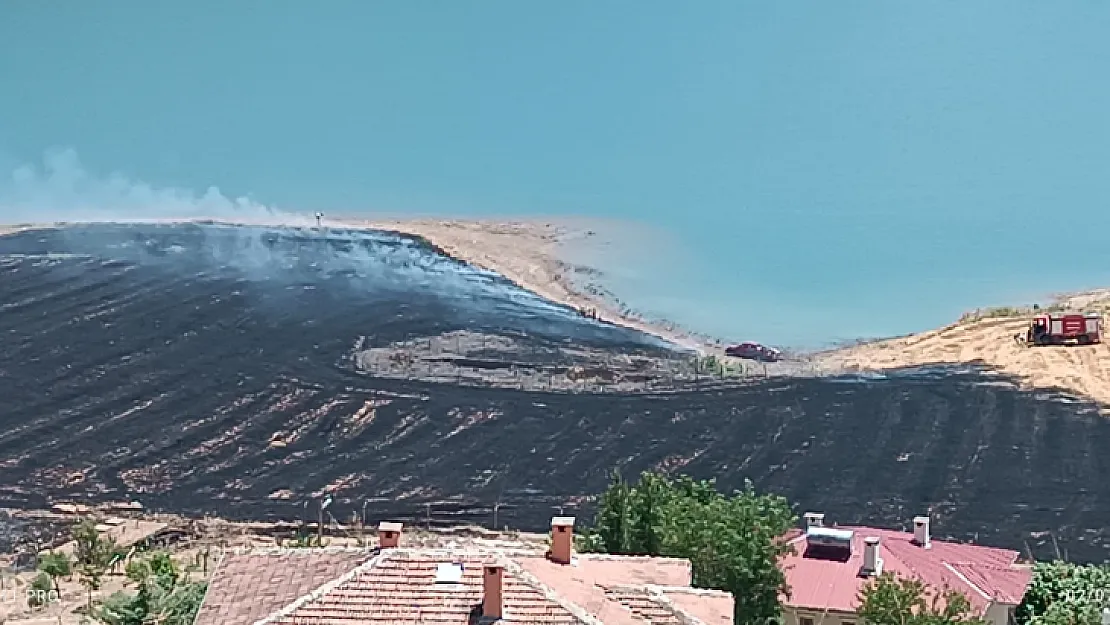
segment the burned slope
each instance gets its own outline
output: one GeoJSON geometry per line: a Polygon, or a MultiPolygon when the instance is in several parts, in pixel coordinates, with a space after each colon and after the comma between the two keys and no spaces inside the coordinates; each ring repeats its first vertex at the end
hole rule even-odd
{"type": "Polygon", "coordinates": [[[662,348],[634,333],[591,322],[422,249],[412,241],[353,233],[254,231],[191,226],[44,231],[0,239],[0,398],[0,505],[39,506],[54,498],[138,499],[149,507],[250,518],[315,516],[305,505],[320,490],[334,492],[333,514],[341,520],[365,508],[368,516],[493,522],[493,505],[499,502],[498,523],[538,529],[560,505],[571,513],[582,498],[601,490],[612,467],[629,472],[656,467],[719,478],[725,486],[740,486],[747,477],[839,522],[898,524],[932,506],[938,533],[1020,547],[1032,532],[1051,530],[1074,559],[1104,559],[1104,519],[1110,517],[1109,425],[1084,406],[1030,395],[974,373],[906,376],[850,384],[847,380],[778,379],[757,386],[698,393],[619,394],[555,393],[378,378],[359,372],[349,357],[359,339],[377,345],[464,329],[554,342],[566,337],[600,348],[666,356],[662,348]]]}

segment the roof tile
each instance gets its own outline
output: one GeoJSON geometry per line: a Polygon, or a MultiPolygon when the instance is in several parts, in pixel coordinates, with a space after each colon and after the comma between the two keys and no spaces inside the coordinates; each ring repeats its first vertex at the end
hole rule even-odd
{"type": "Polygon", "coordinates": [[[663,605],[649,594],[645,589],[617,588],[606,588],[605,594],[617,601],[627,608],[640,620],[651,625],[684,625],[678,617],[672,610],[663,605]]]}
{"type": "Polygon", "coordinates": [[[368,560],[372,554],[365,550],[344,550],[340,551],[318,550],[289,550],[276,554],[236,554],[225,556],[213,573],[205,598],[193,625],[249,625],[275,612],[299,597],[355,568],[368,560]]]}
{"type": "Polygon", "coordinates": [[[730,593],[722,591],[713,591],[688,588],[663,588],[664,595],[680,609],[708,625],[732,625],[734,616],[734,598],[730,593]]]}
{"type": "Polygon", "coordinates": [[[503,624],[549,625],[677,625],[699,618],[709,625],[726,625],[731,621],[732,599],[726,592],[689,589],[691,563],[681,559],[581,554],[569,565],[557,564],[541,556],[497,550],[469,551],[406,548],[333,552],[326,550],[294,550],[227,556],[217,570],[197,620],[198,625],[316,625],[473,624],[481,616],[482,570],[492,557],[503,564],[503,624]],[[462,564],[462,580],[454,585],[436,581],[437,567],[448,562],[462,564]]]}
{"type": "MultiPolygon", "coordinates": [[[[456,555],[445,561],[461,563],[463,567],[462,581],[458,584],[436,583],[436,569],[445,559],[428,555],[414,554],[398,550],[387,550],[373,564],[319,597],[270,622],[283,625],[332,625],[336,623],[357,623],[362,624],[423,623],[466,624],[480,614],[482,595],[482,565],[487,558],[477,554],[456,555]]],[[[507,570],[503,578],[503,624],[523,623],[558,625],[576,625],[581,622],[567,609],[545,597],[540,590],[532,587],[507,570]]]]}

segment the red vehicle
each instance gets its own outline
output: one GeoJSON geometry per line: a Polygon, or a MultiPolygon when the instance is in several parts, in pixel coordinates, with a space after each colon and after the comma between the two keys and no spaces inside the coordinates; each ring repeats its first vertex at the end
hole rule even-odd
{"type": "Polygon", "coordinates": [[[1031,322],[1026,337],[1026,344],[1031,345],[1085,345],[1101,343],[1102,316],[1098,313],[1049,313],[1035,316],[1031,322]]]}
{"type": "Polygon", "coordinates": [[[736,345],[730,346],[725,350],[726,355],[741,358],[766,362],[775,362],[781,359],[781,352],[775,349],[753,342],[745,342],[736,345]]]}

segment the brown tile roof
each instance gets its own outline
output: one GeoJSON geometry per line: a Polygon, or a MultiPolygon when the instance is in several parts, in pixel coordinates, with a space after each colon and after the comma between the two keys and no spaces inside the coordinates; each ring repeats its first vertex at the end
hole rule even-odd
{"type": "Polygon", "coordinates": [[[605,594],[629,609],[640,621],[654,625],[684,625],[675,612],[643,588],[605,588],[605,594]]]}
{"type": "Polygon", "coordinates": [[[472,624],[481,613],[483,565],[493,559],[503,564],[503,623],[562,625],[687,625],[699,618],[709,625],[727,625],[732,613],[731,594],[685,588],[691,578],[689,561],[664,558],[581,555],[570,565],[559,565],[533,553],[483,550],[405,549],[363,550],[360,557],[346,560],[347,567],[332,568],[333,574],[315,574],[297,584],[298,593],[289,592],[289,577],[299,577],[299,571],[320,571],[302,559],[316,556],[333,563],[336,557],[325,550],[298,550],[301,561],[277,553],[228,556],[214,575],[197,623],[203,625],[254,623],[261,625],[334,625],[423,623],[427,625],[472,624]],[[438,564],[461,563],[463,570],[461,584],[435,582],[438,564]],[[266,580],[277,581],[279,589],[268,588],[266,580]],[[268,598],[263,603],[257,600],[261,594],[268,598]]]}
{"type": "MultiPolygon", "coordinates": [[[[316,596],[295,604],[267,623],[278,625],[331,625],[337,623],[380,624],[421,623],[428,624],[468,624],[482,600],[482,564],[490,559],[488,555],[423,552],[389,548],[348,577],[316,596]],[[438,564],[453,562],[463,565],[462,582],[457,585],[436,583],[435,578],[438,564]]],[[[577,625],[582,622],[565,607],[545,596],[543,589],[530,584],[506,566],[503,581],[503,624],[527,623],[555,625],[577,625]]]]}
{"type": "Polygon", "coordinates": [[[632,611],[641,622],[657,625],[685,625],[698,622],[708,625],[730,625],[733,621],[733,598],[731,594],[723,591],[685,587],[666,587],[654,585],[638,586],[612,586],[605,589],[606,594],[632,611]]]}
{"type": "MultiPolygon", "coordinates": [[[[541,557],[528,557],[515,560],[519,567],[547,587],[554,589],[561,596],[607,625],[643,625],[645,621],[639,620],[629,608],[606,596],[605,588],[599,584],[599,572],[589,565],[594,564],[589,558],[575,558],[571,565],[559,564],[541,557]]],[[[606,579],[613,579],[614,567],[610,566],[606,572],[606,579]]]]}
{"type": "Polygon", "coordinates": [[[372,554],[366,550],[287,549],[268,552],[261,551],[248,554],[230,554],[225,556],[214,571],[204,600],[193,625],[249,625],[274,613],[299,597],[348,572],[370,559],[372,554]]]}
{"type": "Polygon", "coordinates": [[[670,586],[689,586],[692,582],[692,567],[689,560],[680,558],[644,556],[627,556],[603,554],[576,554],[578,565],[590,571],[596,583],[610,585],[647,585],[670,586]]]}
{"type": "Polygon", "coordinates": [[[661,591],[677,608],[709,625],[729,625],[733,624],[734,598],[730,593],[722,591],[691,588],[666,588],[661,591]]]}

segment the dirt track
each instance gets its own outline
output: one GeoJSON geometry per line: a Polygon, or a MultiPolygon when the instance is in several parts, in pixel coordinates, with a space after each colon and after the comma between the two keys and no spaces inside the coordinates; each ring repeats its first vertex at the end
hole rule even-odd
{"type": "Polygon", "coordinates": [[[908,337],[886,340],[837,351],[818,359],[822,366],[833,369],[864,370],[874,371],[913,366],[978,362],[1019,379],[1025,387],[1046,388],[1064,388],[1110,405],[1110,345],[1059,347],[1027,347],[1014,340],[1015,334],[1023,333],[1028,323],[1028,316],[1011,318],[998,318],[953,324],[941,329],[908,337]]]}
{"type": "Polygon", "coordinates": [[[361,279],[342,266],[325,271],[334,248],[295,240],[274,252],[297,257],[288,272],[263,279],[246,265],[225,274],[200,261],[172,261],[171,249],[187,260],[200,234],[173,228],[158,236],[115,233],[109,242],[29,233],[0,238],[0,288],[7,296],[0,318],[4,349],[0,355],[0,505],[42,506],[50,499],[138,499],[151,508],[249,518],[312,518],[308,498],[330,486],[338,519],[366,506],[370,516],[491,522],[493,503],[500,501],[498,523],[541,530],[552,513],[601,490],[613,466],[630,473],[655,466],[718,478],[725,487],[739,487],[745,478],[785,494],[804,508],[825,510],[830,521],[902,524],[931,505],[939,534],[1023,548],[1026,539],[1045,556],[1046,537],[1029,539],[1030,532],[1052,530],[1074,559],[1103,559],[1110,543],[1104,520],[1110,517],[1110,425],[1088,406],[1017,391],[1005,378],[963,374],[905,376],[871,382],[775,378],[754,387],[714,392],[624,396],[472,388],[369,377],[351,365],[351,349],[360,336],[382,344],[461,329],[573,336],[596,345],[651,351],[626,331],[588,322],[473,277],[461,282],[479,288],[480,298],[460,291],[446,300],[436,280],[454,280],[445,261],[402,256],[403,248],[374,243],[400,264],[361,279]],[[156,241],[131,260],[104,262],[87,248],[129,241],[156,241]],[[384,280],[415,268],[426,274],[429,288],[369,290],[366,279],[384,280]],[[63,247],[79,256],[42,256],[63,247]]]}

